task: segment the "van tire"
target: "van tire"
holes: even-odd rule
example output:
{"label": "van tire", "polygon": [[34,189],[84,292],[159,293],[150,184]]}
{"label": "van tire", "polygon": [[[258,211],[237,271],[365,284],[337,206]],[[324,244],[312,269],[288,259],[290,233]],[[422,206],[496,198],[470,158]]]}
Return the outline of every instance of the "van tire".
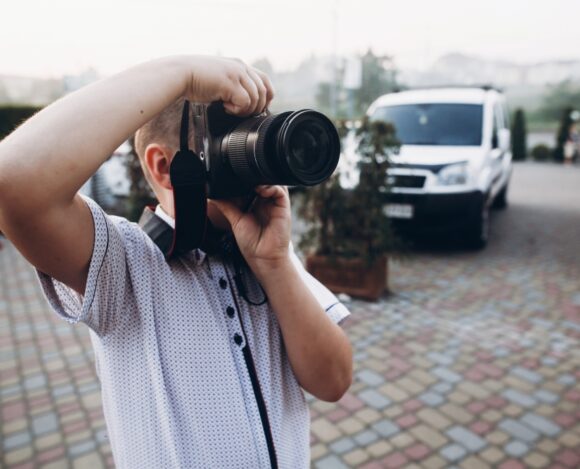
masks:
{"label": "van tire", "polygon": [[490,207],[486,197],[482,197],[479,212],[470,223],[466,230],[464,239],[468,248],[479,250],[484,248],[487,246],[489,238],[489,229]]}
{"label": "van tire", "polygon": [[508,205],[507,195],[508,189],[508,184],[506,184],[498,193],[495,198],[492,207],[495,209],[505,209]]}

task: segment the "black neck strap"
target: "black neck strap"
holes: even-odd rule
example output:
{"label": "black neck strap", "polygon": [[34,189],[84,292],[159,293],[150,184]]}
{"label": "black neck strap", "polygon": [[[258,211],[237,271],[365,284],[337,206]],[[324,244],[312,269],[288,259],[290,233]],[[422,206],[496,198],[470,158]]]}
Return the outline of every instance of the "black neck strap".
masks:
{"label": "black neck strap", "polygon": [[189,130],[189,101],[186,100],[183,108],[180,133],[180,149],[175,155],[170,166],[170,178],[173,191],[175,222],[175,230],[165,224],[159,225],[152,216],[151,210],[146,208],[139,223],[162,251],[167,259],[178,256],[201,246],[204,240],[208,224],[207,215],[207,207],[206,184],[207,178],[205,165],[201,158],[189,148],[188,140]]}

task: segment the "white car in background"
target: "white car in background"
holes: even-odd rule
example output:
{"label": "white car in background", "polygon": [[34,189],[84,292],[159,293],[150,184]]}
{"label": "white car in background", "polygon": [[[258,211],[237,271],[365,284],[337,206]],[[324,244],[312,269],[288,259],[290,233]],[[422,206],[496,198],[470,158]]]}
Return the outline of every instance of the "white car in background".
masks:
{"label": "white car in background", "polygon": [[505,98],[501,92],[489,87],[455,87],[403,91],[382,96],[371,105],[367,113],[370,120],[390,121],[396,128],[396,135],[401,144],[400,153],[391,157],[392,166],[388,171],[388,180],[392,189],[386,200],[385,211],[398,229],[426,233],[441,231],[455,231],[472,247],[483,248],[489,239],[489,212],[492,205],[501,209],[507,205],[507,193],[512,169],[508,115]]}

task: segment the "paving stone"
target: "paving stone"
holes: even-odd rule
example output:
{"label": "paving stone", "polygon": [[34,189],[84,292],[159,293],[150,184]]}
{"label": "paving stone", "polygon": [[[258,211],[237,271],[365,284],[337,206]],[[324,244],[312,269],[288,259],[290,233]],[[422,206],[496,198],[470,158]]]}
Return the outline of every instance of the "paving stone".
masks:
{"label": "paving stone", "polygon": [[384,419],[372,425],[372,428],[377,432],[384,438],[388,438],[400,432],[400,428],[395,423],[388,419]]}
{"label": "paving stone", "polygon": [[438,411],[434,409],[429,408],[425,408],[420,410],[416,415],[422,420],[436,429],[443,429],[451,425],[451,421]]}
{"label": "paving stone", "polygon": [[29,444],[31,441],[31,436],[27,430],[22,432],[16,433],[6,437],[3,441],[3,447],[4,451],[8,451]]}
{"label": "paving stone", "polygon": [[542,389],[535,391],[533,395],[537,399],[542,402],[550,404],[554,404],[559,401],[559,396],[556,394],[550,391]]}
{"label": "paving stone", "polygon": [[361,446],[367,446],[372,443],[379,439],[379,435],[374,431],[368,429],[363,431],[362,431],[357,434],[353,437],[357,444]]}
{"label": "paving stone", "polygon": [[84,454],[90,451],[95,449],[96,445],[95,440],[88,440],[80,442],[74,444],[69,447],[69,454],[73,457],[79,456]]}
{"label": "paving stone", "polygon": [[59,425],[58,421],[58,417],[56,413],[50,412],[52,413],[43,414],[37,417],[32,420],[32,426],[33,432],[37,435],[41,435],[57,430]]}
{"label": "paving stone", "polygon": [[84,456],[78,457],[74,459],[73,464],[74,469],[100,469],[104,468],[104,466],[99,455],[95,453],[91,453]]}
{"label": "paving stone", "polygon": [[423,394],[419,396],[419,399],[426,404],[432,407],[436,407],[446,401],[445,400],[440,394],[429,392]]}
{"label": "paving stone", "polygon": [[441,449],[440,454],[447,460],[453,462],[459,461],[461,459],[468,453],[465,448],[459,445],[454,443],[446,446]]}
{"label": "paving stone", "polygon": [[355,417],[359,420],[368,424],[374,423],[381,418],[381,413],[374,409],[370,408],[365,408],[360,410],[355,413]]}
{"label": "paving stone", "polygon": [[538,373],[528,369],[522,367],[516,366],[510,370],[511,373],[534,384],[538,384],[543,380],[542,376]]}
{"label": "paving stone", "polygon": [[542,468],[547,467],[550,461],[546,456],[540,453],[536,452],[532,452],[525,457],[523,461],[527,464],[525,465],[532,468]]}
{"label": "paving stone", "polygon": [[33,390],[46,387],[46,377],[42,374],[37,374],[32,376],[25,379],[23,383],[24,388],[28,390]]}
{"label": "paving stone", "polygon": [[374,458],[379,458],[392,451],[393,446],[384,440],[380,440],[370,445],[366,448],[367,452]]}
{"label": "paving stone", "polygon": [[452,383],[457,383],[463,379],[460,375],[449,369],[444,367],[438,367],[431,370],[434,375],[443,380]]}
{"label": "paving stone", "polygon": [[71,394],[73,394],[75,390],[74,386],[70,384],[67,384],[62,386],[58,386],[52,389],[52,395],[56,398],[60,397],[61,396],[65,396]]}
{"label": "paving stone", "polygon": [[460,426],[454,426],[445,432],[449,437],[466,448],[468,451],[473,452],[479,451],[487,446],[487,442],[474,433],[468,429],[464,427]]}
{"label": "paving stone", "polygon": [[338,454],[342,454],[347,452],[351,450],[356,447],[356,445],[352,438],[348,437],[344,437],[336,441],[330,445],[330,450]]}
{"label": "paving stone", "polygon": [[480,454],[483,459],[493,465],[497,464],[500,461],[505,458],[505,453],[501,451],[496,447],[489,447],[481,452]]}
{"label": "paving stone", "polygon": [[538,432],[526,426],[515,420],[511,419],[505,419],[499,423],[498,427],[515,438],[522,441],[529,443],[533,442],[537,440],[539,436]]}
{"label": "paving stone", "polygon": [[349,469],[347,465],[342,462],[340,458],[335,455],[329,455],[319,460],[314,464],[317,469]]}
{"label": "paving stone", "polygon": [[441,382],[434,385],[430,388],[432,392],[434,392],[440,394],[445,394],[453,390],[453,385],[447,382]]}
{"label": "paving stone", "polygon": [[454,362],[454,358],[451,356],[442,353],[436,352],[431,352],[427,354],[427,358],[436,363],[440,365],[450,365]]}
{"label": "paving stone", "polygon": [[325,444],[321,443],[318,443],[311,446],[311,460],[314,461],[320,458],[328,453],[328,448]]}
{"label": "paving stone", "polygon": [[576,379],[573,375],[569,374],[561,374],[557,379],[558,383],[566,386],[570,386],[576,383]]}
{"label": "paving stone", "polygon": [[436,449],[446,444],[448,440],[439,432],[430,427],[426,425],[417,425],[408,431],[417,439],[424,443],[431,448]]}
{"label": "paving stone", "polygon": [[311,430],[314,435],[321,441],[326,443],[337,439],[342,435],[340,431],[332,424],[327,420],[323,418],[315,419],[311,424]]}
{"label": "paving stone", "polygon": [[389,399],[395,402],[400,402],[409,399],[409,394],[399,387],[390,383],[380,386],[379,390],[382,394],[386,395]]}
{"label": "paving stone", "polygon": [[361,464],[368,460],[370,456],[367,452],[360,448],[358,448],[348,453],[343,456],[344,461],[348,464],[349,467],[360,467]]}
{"label": "paving stone", "polygon": [[521,442],[521,441],[516,440],[510,442],[504,446],[504,449],[507,454],[513,457],[520,458],[529,452],[530,448],[527,444]]}
{"label": "paving stone", "polygon": [[377,386],[385,382],[385,378],[375,372],[371,370],[363,370],[356,375],[359,380],[370,386]]}
{"label": "paving stone", "polygon": [[472,455],[465,458],[460,464],[461,469],[491,469],[488,463],[478,457],[478,456]]}
{"label": "paving stone", "polygon": [[528,413],[521,417],[520,421],[530,427],[547,436],[551,436],[552,437],[558,435],[562,429],[556,424],[552,421],[546,418],[533,413]]}
{"label": "paving stone", "polygon": [[444,414],[453,420],[460,423],[465,424],[471,422],[474,418],[474,416],[465,410],[463,408],[451,403],[447,403],[439,407],[439,408]]}
{"label": "paving stone", "polygon": [[536,400],[529,395],[515,389],[508,389],[502,392],[502,397],[520,406],[525,407],[531,407],[536,404]]}
{"label": "paving stone", "polygon": [[381,394],[377,391],[373,389],[368,389],[357,394],[359,398],[368,405],[374,408],[379,409],[383,409],[388,406],[391,402],[390,400]]}

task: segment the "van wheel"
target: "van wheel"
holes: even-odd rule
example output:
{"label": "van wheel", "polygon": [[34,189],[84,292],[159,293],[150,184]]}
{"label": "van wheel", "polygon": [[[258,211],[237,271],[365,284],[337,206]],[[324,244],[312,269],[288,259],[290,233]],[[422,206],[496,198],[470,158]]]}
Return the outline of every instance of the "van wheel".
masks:
{"label": "van wheel", "polygon": [[508,188],[508,184],[506,184],[495,197],[492,208],[497,209],[502,209],[506,208],[508,204],[507,197]]}
{"label": "van wheel", "polygon": [[489,227],[490,209],[484,198],[481,203],[481,209],[476,218],[471,223],[467,229],[466,232],[465,240],[468,247],[474,249],[482,249],[486,247],[489,239],[489,233],[490,229]]}

